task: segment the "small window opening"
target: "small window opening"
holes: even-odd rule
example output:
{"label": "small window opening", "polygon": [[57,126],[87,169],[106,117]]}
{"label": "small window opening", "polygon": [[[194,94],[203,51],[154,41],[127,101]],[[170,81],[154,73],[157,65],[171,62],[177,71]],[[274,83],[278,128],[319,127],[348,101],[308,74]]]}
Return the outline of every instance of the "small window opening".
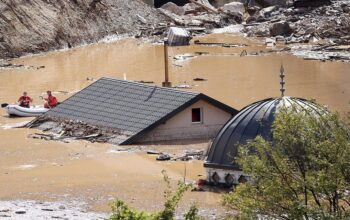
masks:
{"label": "small window opening", "polygon": [[192,123],[201,123],[202,121],[202,117],[201,108],[193,108],[192,111]]}
{"label": "small window opening", "polygon": [[238,180],[239,183],[246,183],[247,182],[247,178],[243,175],[241,175]]}

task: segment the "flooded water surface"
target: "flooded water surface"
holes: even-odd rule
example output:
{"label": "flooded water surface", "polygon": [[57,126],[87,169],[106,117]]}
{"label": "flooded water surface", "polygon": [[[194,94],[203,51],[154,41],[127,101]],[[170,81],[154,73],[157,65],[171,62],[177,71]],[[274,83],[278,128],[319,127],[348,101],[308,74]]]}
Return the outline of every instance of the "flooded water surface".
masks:
{"label": "flooded water surface", "polygon": [[[169,47],[170,73],[170,79],[174,85],[186,84],[192,87],[191,91],[202,92],[238,109],[254,101],[269,97],[279,96],[279,70],[282,63],[286,72],[286,95],[314,99],[339,111],[349,111],[350,78],[349,63],[309,61],[287,54],[263,53],[259,56],[238,56],[245,49],[248,54],[267,50],[259,41],[224,35],[210,35],[205,37],[199,38],[200,42],[246,44],[250,46],[229,48],[218,46],[195,45],[183,47]],[[35,69],[0,70],[1,77],[0,88],[0,101],[14,101],[25,88],[37,101],[40,94],[48,89],[63,93],[57,95],[62,99],[66,98],[65,92],[72,92],[77,91],[91,83],[91,79],[97,79],[104,76],[122,79],[152,81],[159,86],[164,79],[163,45],[148,44],[135,40],[126,39],[117,41],[113,43],[102,43],[62,52],[56,52],[45,55],[28,57],[14,60],[15,64],[23,64],[38,67],[45,66],[45,68]],[[181,60],[181,55],[195,55],[187,59]],[[193,81],[194,78],[203,78],[208,81]]]}
{"label": "flooded water surface", "polygon": [[[350,63],[332,62],[307,61],[297,57],[283,53],[278,54],[274,53],[263,53],[259,56],[231,56],[226,54],[235,53],[239,54],[245,49],[250,53],[256,53],[263,52],[267,50],[263,45],[248,39],[245,43],[252,46],[246,48],[205,48],[197,46],[192,48],[186,48],[187,50],[202,51],[210,51],[208,55],[198,57],[189,61],[181,68],[175,68],[173,79],[177,82],[185,81],[190,82],[192,78],[200,77],[208,79],[208,81],[200,83],[191,82],[196,85],[193,90],[205,93],[221,101],[239,109],[255,101],[271,97],[275,97],[280,95],[279,88],[279,71],[282,63],[286,74],[286,95],[311,99],[315,99],[322,104],[327,105],[332,109],[342,112],[350,112],[350,107],[349,103],[350,99],[350,70],[349,72]],[[231,42],[240,42],[239,39],[218,36],[214,35],[202,40],[212,42],[218,41]]]}
{"label": "flooded water surface", "polygon": [[[187,180],[194,181],[205,176],[201,161],[181,162],[156,162],[154,157],[140,153],[117,153],[116,147],[108,144],[95,144],[84,142],[67,143],[30,139],[26,136],[38,131],[25,129],[7,129],[8,125],[31,119],[8,118],[1,108],[0,127],[0,200],[19,199],[57,200],[74,199],[86,201],[93,210],[108,211],[108,201],[117,197],[125,200],[133,206],[153,210],[157,209],[163,200],[162,191],[165,185],[162,180],[161,172],[164,168],[175,182],[183,178],[185,167]],[[257,40],[220,34],[198,38],[201,42],[243,44],[250,45],[245,47],[229,47],[197,45],[169,48],[170,62],[170,80],[173,85],[185,85],[189,91],[201,92],[238,109],[260,99],[279,96],[279,70],[282,63],[286,74],[286,95],[314,99],[334,110],[344,113],[350,111],[350,63],[334,62],[307,61],[297,57],[283,53],[268,53],[269,49]],[[62,101],[100,77],[108,77],[140,81],[151,81],[160,86],[164,78],[163,45],[151,44],[132,39],[125,39],[114,42],[97,44],[70,50],[16,59],[10,62],[34,67],[26,69],[0,69],[0,103],[14,103],[25,89],[33,97],[35,104],[43,104],[39,96],[50,89]],[[199,206],[213,210],[219,209],[220,194],[212,192],[191,192],[186,195],[190,201],[198,200]],[[187,148],[206,149],[207,143],[194,146],[151,146],[164,151],[183,151]],[[245,49],[248,55],[240,56]],[[195,82],[195,78],[205,79]],[[182,207],[191,205],[186,203]]]}

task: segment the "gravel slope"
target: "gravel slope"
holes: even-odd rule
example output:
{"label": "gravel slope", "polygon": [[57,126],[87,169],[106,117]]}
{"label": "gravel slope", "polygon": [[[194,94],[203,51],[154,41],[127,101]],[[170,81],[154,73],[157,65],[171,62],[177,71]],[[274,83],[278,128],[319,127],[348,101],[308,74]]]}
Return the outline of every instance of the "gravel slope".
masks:
{"label": "gravel slope", "polygon": [[146,32],[160,22],[164,21],[164,17],[159,14],[156,9],[152,8],[139,0],[126,1],[124,0],[25,0],[0,0],[0,58],[17,57],[29,53],[35,53],[79,45],[81,44],[95,42],[104,37],[109,35],[120,34],[139,34],[140,30]]}

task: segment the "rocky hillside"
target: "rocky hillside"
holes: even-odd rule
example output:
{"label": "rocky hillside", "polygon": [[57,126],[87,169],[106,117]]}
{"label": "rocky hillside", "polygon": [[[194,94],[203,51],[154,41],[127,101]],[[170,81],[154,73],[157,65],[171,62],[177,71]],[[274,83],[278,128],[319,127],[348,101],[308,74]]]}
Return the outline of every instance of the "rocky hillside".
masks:
{"label": "rocky hillside", "polygon": [[140,0],[133,0],[129,1],[123,0],[29,0],[0,0],[0,58],[15,57],[30,53],[35,53],[79,45],[85,43],[89,43],[94,42],[108,35],[121,34],[127,33],[135,35],[150,34],[148,32],[152,31],[154,26],[160,22],[164,21],[164,17],[158,13],[155,9],[147,5]]}

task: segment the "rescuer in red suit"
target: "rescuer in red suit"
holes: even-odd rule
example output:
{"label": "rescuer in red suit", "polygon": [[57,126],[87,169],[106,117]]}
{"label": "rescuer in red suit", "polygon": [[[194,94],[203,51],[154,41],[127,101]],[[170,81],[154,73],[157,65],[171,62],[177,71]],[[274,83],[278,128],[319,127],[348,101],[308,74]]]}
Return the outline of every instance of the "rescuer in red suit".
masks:
{"label": "rescuer in red suit", "polygon": [[45,98],[43,99],[47,102],[44,105],[45,108],[55,108],[53,107],[57,106],[58,102],[56,97],[52,95],[51,91],[47,91],[47,98]]}
{"label": "rescuer in red suit", "polygon": [[32,98],[28,96],[27,92],[23,92],[23,94],[18,100],[19,106],[23,107],[28,108],[30,107],[30,103],[34,100]]}

